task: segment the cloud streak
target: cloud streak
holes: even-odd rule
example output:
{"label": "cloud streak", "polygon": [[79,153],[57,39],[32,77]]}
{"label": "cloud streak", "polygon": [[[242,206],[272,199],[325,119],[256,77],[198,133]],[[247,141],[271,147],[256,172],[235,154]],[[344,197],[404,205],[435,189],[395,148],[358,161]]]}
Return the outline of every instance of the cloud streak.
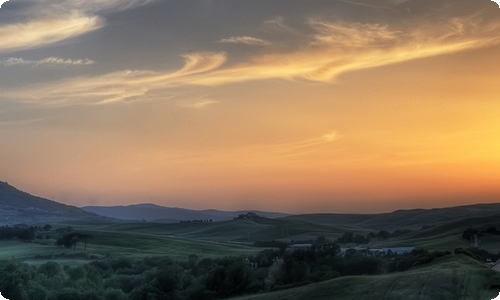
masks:
{"label": "cloud streak", "polygon": [[53,65],[64,65],[68,66],[71,65],[80,66],[91,65],[95,63],[94,61],[87,58],[83,59],[67,59],[55,57],[50,57],[38,60],[28,60],[21,58],[11,57],[0,60],[0,65],[9,66],[14,66],[18,65],[27,66]]}
{"label": "cloud streak", "polygon": [[17,13],[26,21],[15,23],[7,24],[0,26],[0,53],[43,47],[83,35],[96,30],[104,26],[104,20],[97,14],[128,9],[155,1],[153,0],[111,0],[107,1],[93,0],[56,0],[52,1],[34,0],[17,0],[19,4],[23,7],[22,11]]}
{"label": "cloud streak", "polygon": [[202,109],[210,105],[217,104],[221,102],[219,101],[208,99],[198,99],[196,100],[191,100],[187,101],[187,100],[177,102],[177,106],[184,108]]}
{"label": "cloud streak", "polygon": [[0,52],[8,52],[16,50],[30,49],[50,45],[72,37],[79,36],[102,27],[102,23],[101,19],[95,16],[88,16],[77,14],[74,14],[55,19],[50,17],[42,18],[24,23],[9,24],[0,27]]}
{"label": "cloud streak", "polygon": [[266,46],[270,44],[270,43],[262,39],[252,37],[248,36],[233,36],[235,37],[226,38],[219,41],[220,43],[235,44],[244,44],[249,45]]}
{"label": "cloud streak", "polygon": [[269,79],[302,80],[330,83],[343,73],[403,62],[428,57],[452,53],[499,44],[499,38],[496,32],[500,27],[498,23],[480,24],[475,18],[452,18],[447,20],[419,26],[412,24],[397,27],[397,30],[386,24],[332,22],[317,20],[309,20],[308,24],[314,33],[305,46],[291,51],[260,55],[228,66],[226,53],[201,52],[184,55],[185,63],[182,69],[171,72],[124,71],[94,77],[86,77],[68,80],[44,86],[32,87],[28,90],[15,90],[0,92],[0,96],[39,102],[54,103],[99,104],[138,99],[151,91],[191,85],[212,86],[248,81]]}

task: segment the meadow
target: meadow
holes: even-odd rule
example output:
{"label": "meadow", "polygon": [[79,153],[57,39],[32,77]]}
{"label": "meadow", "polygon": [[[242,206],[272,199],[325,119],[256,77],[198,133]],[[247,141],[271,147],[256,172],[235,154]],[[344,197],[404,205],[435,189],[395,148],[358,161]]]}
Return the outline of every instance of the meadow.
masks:
{"label": "meadow", "polygon": [[[0,240],[0,258],[5,270],[16,270],[35,284],[17,283],[29,289],[31,295],[44,295],[41,299],[64,299],[70,295],[79,295],[77,299],[149,299],[147,295],[155,295],[152,299],[162,299],[168,295],[174,299],[216,299],[240,296],[238,300],[283,299],[427,299],[492,299],[500,290],[500,276],[481,261],[459,254],[446,256],[420,266],[411,267],[419,260],[440,253],[452,253],[457,248],[469,248],[469,241],[462,237],[464,230],[474,227],[478,229],[500,225],[496,214],[488,214],[482,218],[475,215],[470,216],[461,209],[445,222],[437,217],[443,213],[400,212],[389,216],[321,215],[293,216],[276,219],[259,218],[214,222],[189,223],[121,222],[112,221],[72,222],[52,224],[54,228],[40,234],[32,241]],[[366,250],[352,251],[340,257],[338,245],[363,249],[389,247],[415,247],[415,251],[408,255],[372,257]],[[483,234],[480,239],[479,247],[497,258],[500,247],[500,235]],[[290,243],[312,243],[316,249],[303,252],[286,252],[282,246]],[[88,237],[69,247],[57,246],[57,240],[75,233]],[[16,299],[31,299],[29,295],[16,294],[15,288],[9,292]],[[406,219],[416,220],[420,214],[421,221],[409,229]],[[162,279],[172,283],[171,291],[162,290]],[[82,289],[91,285],[97,294],[85,294]],[[46,274],[48,269],[58,271],[55,279]],[[176,273],[175,279],[165,275],[166,270]],[[352,237],[361,237],[361,244],[353,243]],[[117,280],[127,281],[130,288],[125,288]],[[347,245],[342,242],[346,236],[352,238]],[[64,293],[57,287],[70,286]]]}

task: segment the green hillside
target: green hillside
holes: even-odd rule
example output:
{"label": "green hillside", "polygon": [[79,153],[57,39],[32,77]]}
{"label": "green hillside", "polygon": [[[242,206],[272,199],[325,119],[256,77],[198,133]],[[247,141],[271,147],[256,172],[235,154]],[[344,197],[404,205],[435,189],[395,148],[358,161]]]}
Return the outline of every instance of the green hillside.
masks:
{"label": "green hillside", "polygon": [[479,300],[494,299],[500,292],[500,273],[493,271],[484,265],[468,257],[460,255],[456,255],[442,258],[430,264],[415,268],[405,272],[374,276],[361,276],[345,277],[282,291],[237,298],[239,300],[265,300],[269,299],[278,300],[330,300],[373,299],[382,300],[387,299],[430,300],[435,299],[448,300],[475,299]]}
{"label": "green hillside", "polygon": [[313,239],[322,235],[332,239],[335,239],[347,231],[359,232],[364,234],[368,232],[366,229],[362,229],[346,225],[336,226],[317,224],[298,220],[257,218],[251,219],[234,220],[222,222],[202,223],[177,223],[173,224],[155,223],[135,223],[115,224],[102,227],[104,230],[133,232],[191,238],[196,238],[205,240],[226,241],[237,241],[241,242],[278,239],[287,240]]}
{"label": "green hillside", "polygon": [[469,219],[478,218],[478,223],[483,218],[500,215],[500,203],[494,203],[492,204],[479,204],[444,208],[428,209],[399,210],[390,213],[374,214],[316,214],[296,215],[283,218],[290,220],[299,220],[317,224],[336,225],[348,225],[356,227],[367,228],[375,230],[388,230],[409,228],[414,229],[429,226],[438,226],[454,222],[454,223]]}
{"label": "green hillside", "polygon": [[[105,225],[100,227],[101,230],[129,233],[138,233],[201,240],[245,243],[259,241],[281,240],[285,241],[310,240],[322,235],[334,241],[348,231],[365,236],[370,232],[377,232],[378,228],[360,227],[346,224],[338,225],[309,222],[293,218],[270,219],[258,218],[257,219],[237,220],[208,223],[178,223],[172,224],[143,222],[139,223],[128,223]],[[500,215],[491,215],[480,218],[476,217],[471,218],[463,217],[459,220],[447,223],[415,229],[411,232],[397,237],[392,237],[385,240],[375,238],[365,246],[374,247],[384,247],[411,246],[420,248],[453,250],[458,247],[469,247],[469,241],[462,239],[462,232],[470,226],[481,228],[489,226],[495,226],[500,227]],[[481,247],[489,251],[496,252],[500,249],[500,235],[485,235],[481,240]],[[394,226],[391,232],[405,227],[398,228]],[[306,218],[311,220],[314,216],[310,215]],[[324,215],[319,215],[319,219],[323,219]]]}

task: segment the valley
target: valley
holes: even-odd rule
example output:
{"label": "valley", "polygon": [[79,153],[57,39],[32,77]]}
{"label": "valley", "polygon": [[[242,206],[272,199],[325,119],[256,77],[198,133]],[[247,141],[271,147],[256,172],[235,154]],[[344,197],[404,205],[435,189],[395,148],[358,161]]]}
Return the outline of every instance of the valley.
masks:
{"label": "valley", "polygon": [[[169,295],[177,299],[207,299],[230,298],[250,300],[270,299],[320,299],[373,299],[478,299],[495,296],[500,290],[500,273],[491,270],[486,262],[500,258],[500,236],[491,228],[500,228],[500,204],[483,204],[428,210],[411,210],[369,215],[341,214],[275,215],[277,218],[266,218],[255,213],[227,212],[229,221],[194,221],[187,219],[175,222],[141,221],[114,218],[84,211],[74,207],[59,206],[57,202],[39,198],[4,185],[0,191],[0,205],[16,212],[4,220],[3,228],[10,228],[13,233],[33,232],[33,236],[25,240],[10,238],[0,240],[0,260],[5,269],[25,270],[35,284],[43,284],[38,274],[50,266],[57,268],[58,279],[41,289],[47,300],[63,292],[54,290],[57,280],[74,280],[68,293],[91,297],[80,289],[93,280],[98,280],[91,285],[102,295],[95,299],[115,299],[111,295],[119,295],[117,299],[145,299],[145,294]],[[156,291],[137,276],[159,276],[165,268],[179,273],[172,291]],[[126,276],[127,280],[137,279],[144,283],[126,289],[112,284],[117,276]],[[478,229],[478,248],[471,248],[471,242],[463,237],[465,231],[471,228]],[[224,285],[226,280],[242,280],[240,289],[225,293],[218,285]],[[401,254],[381,249],[392,248],[395,252],[398,247],[407,247]],[[75,271],[86,273],[81,279],[71,279]],[[32,299],[16,295],[14,291],[7,290],[7,295],[14,295],[13,299]],[[210,267],[197,272],[203,263],[209,263]],[[27,211],[44,212],[30,217]],[[37,294],[30,284],[26,289]],[[4,201],[15,196],[17,201]],[[427,261],[417,267],[417,261]],[[191,283],[180,284],[189,278]],[[10,286],[4,282],[0,288]],[[221,281],[215,285],[210,280]],[[370,298],[363,298],[370,291]],[[64,247],[64,238],[69,244]],[[112,267],[117,264],[125,267]]]}

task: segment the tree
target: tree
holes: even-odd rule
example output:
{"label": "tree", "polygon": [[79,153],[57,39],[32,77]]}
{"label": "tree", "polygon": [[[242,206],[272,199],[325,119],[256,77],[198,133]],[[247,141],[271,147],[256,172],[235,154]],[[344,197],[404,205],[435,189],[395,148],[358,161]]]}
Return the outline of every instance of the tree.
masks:
{"label": "tree", "polygon": [[353,242],[357,244],[364,244],[368,243],[368,241],[363,235],[359,234],[355,234],[353,237]]}
{"label": "tree", "polygon": [[84,242],[84,251],[86,251],[87,244],[87,240],[91,238],[92,238],[92,236],[88,234],[80,234],[79,236],[79,240],[83,240]]}
{"label": "tree", "polygon": [[63,247],[69,248],[73,247],[74,251],[76,248],[76,244],[79,242],[83,240],[84,242],[84,251],[86,251],[87,241],[90,238],[92,238],[92,236],[88,234],[74,232],[65,235],[61,238],[60,238],[56,241],[56,245],[61,246],[65,246]]}
{"label": "tree", "polygon": [[391,234],[388,232],[384,230],[382,230],[377,233],[377,237],[385,240],[391,237]]}
{"label": "tree", "polygon": [[353,241],[353,239],[354,233],[350,232],[345,232],[342,236],[338,238],[338,242],[341,243],[352,243]]}
{"label": "tree", "polygon": [[38,268],[38,272],[44,274],[48,277],[50,278],[59,275],[62,271],[62,270],[61,266],[57,263],[52,261],[49,261],[42,265]]}
{"label": "tree", "polygon": [[479,233],[479,231],[478,230],[471,227],[469,227],[463,232],[462,237],[462,238],[470,241],[473,236]]}

